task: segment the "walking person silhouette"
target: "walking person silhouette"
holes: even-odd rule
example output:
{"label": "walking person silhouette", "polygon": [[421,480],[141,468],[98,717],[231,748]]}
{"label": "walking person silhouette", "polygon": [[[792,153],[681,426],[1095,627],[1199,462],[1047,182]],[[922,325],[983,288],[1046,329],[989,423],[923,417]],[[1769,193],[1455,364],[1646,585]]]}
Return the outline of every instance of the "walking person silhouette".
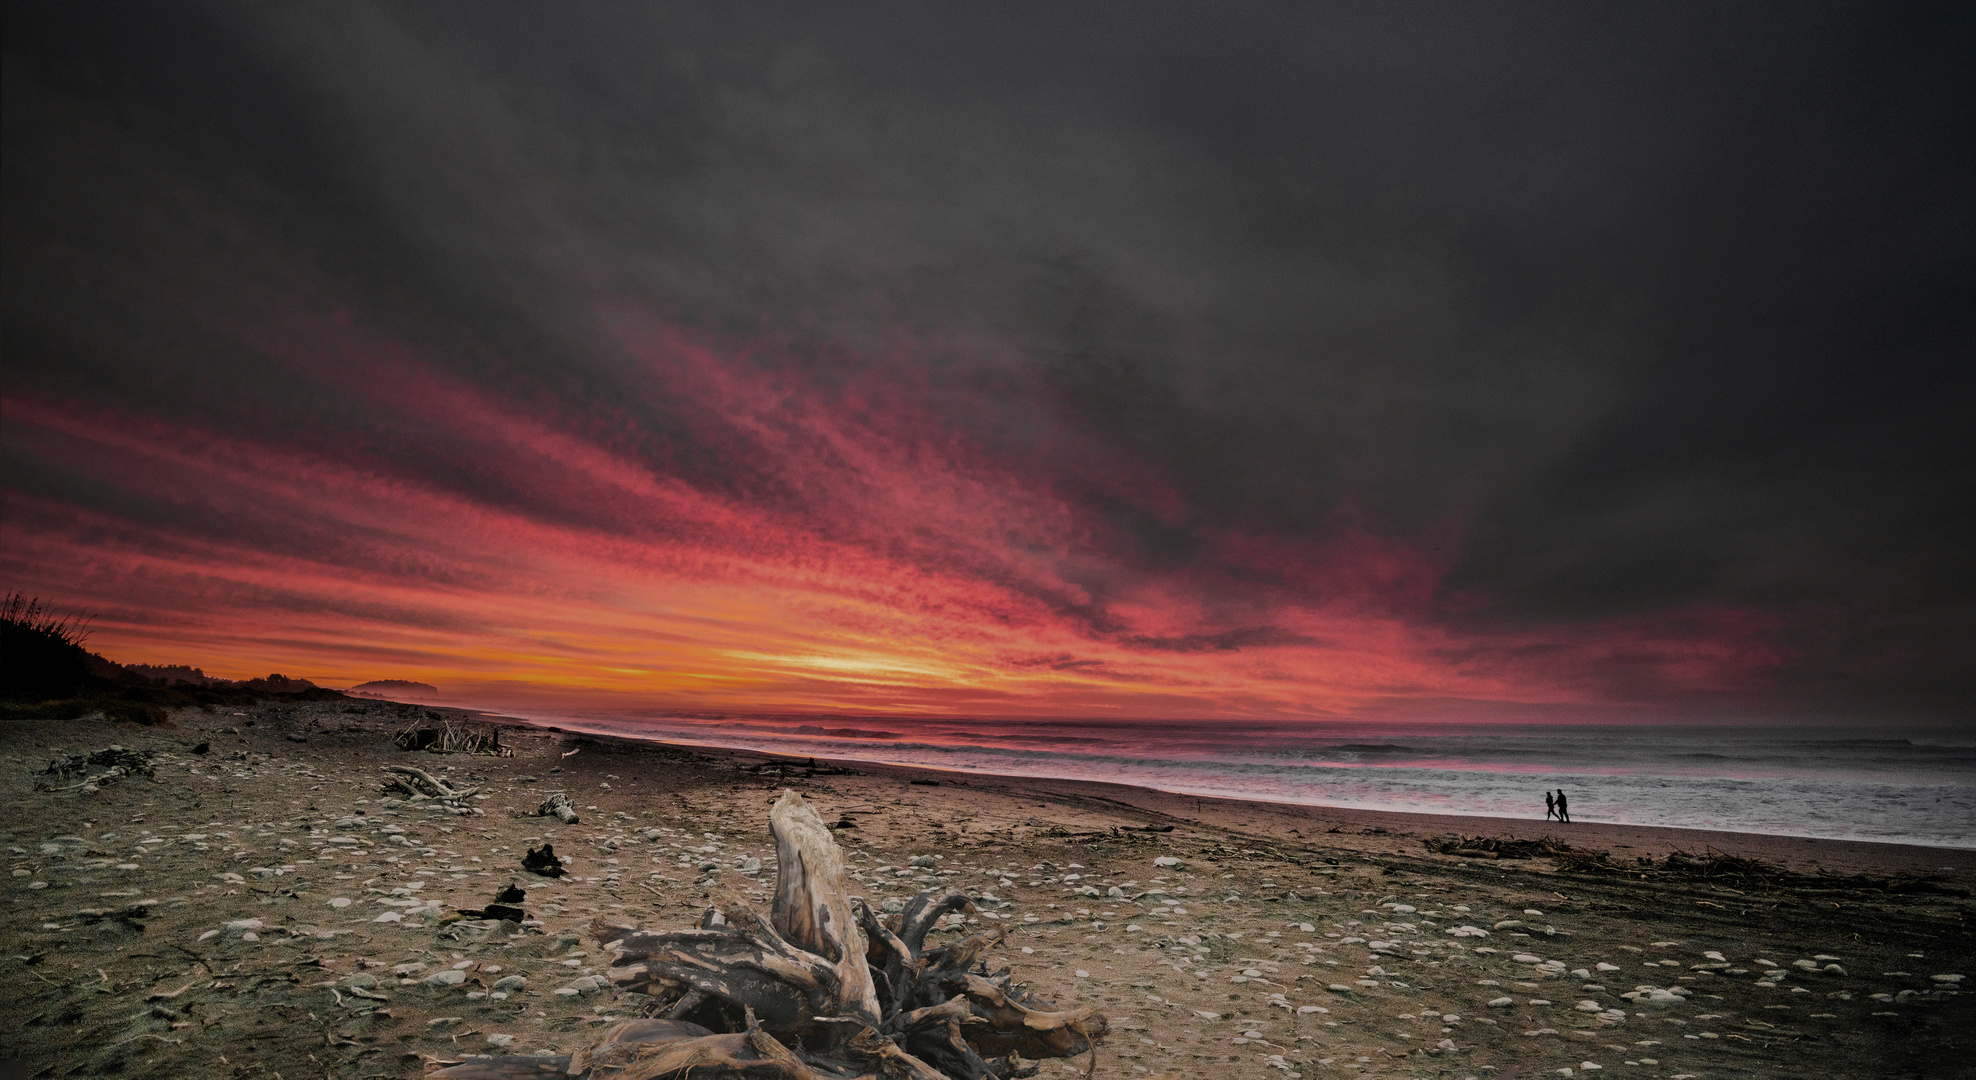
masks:
{"label": "walking person silhouette", "polygon": [[1558,820],[1567,824],[1570,820],[1566,796],[1563,789],[1559,789],[1556,794],[1555,806]]}
{"label": "walking person silhouette", "polygon": [[1551,820],[1555,815],[1555,803],[1554,796],[1547,790],[1545,794],[1545,803],[1546,807],[1545,820]]}

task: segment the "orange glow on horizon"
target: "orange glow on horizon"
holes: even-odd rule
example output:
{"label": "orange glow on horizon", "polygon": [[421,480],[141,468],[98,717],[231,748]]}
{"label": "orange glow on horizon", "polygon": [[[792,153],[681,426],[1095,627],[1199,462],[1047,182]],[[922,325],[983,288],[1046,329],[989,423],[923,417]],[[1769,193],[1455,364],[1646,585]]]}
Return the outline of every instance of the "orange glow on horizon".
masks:
{"label": "orange glow on horizon", "polygon": [[[375,339],[348,321],[293,310],[245,336],[288,363],[390,385],[384,407],[479,464],[481,490],[333,454],[25,399],[5,402],[10,424],[142,497],[166,503],[178,524],[147,530],[51,499],[16,498],[4,528],[8,568],[22,589],[95,614],[91,647],[123,663],[190,664],[237,679],[278,671],[336,687],[392,677],[432,683],[459,701],[695,710],[1187,717],[1346,717],[1415,700],[1623,705],[1597,672],[1617,650],[1648,656],[1685,687],[1731,685],[1768,660],[1753,647],[1650,624],[1599,627],[1597,633],[1464,637],[1421,613],[1448,561],[1361,535],[1313,544],[1226,532],[1200,560],[1275,585],[1233,585],[1191,564],[1135,574],[1117,565],[1098,524],[1032,474],[946,431],[896,391],[863,403],[806,398],[674,334],[611,315],[602,336],[720,420],[712,451],[737,457],[778,495],[686,482],[642,450],[578,436],[449,378],[401,345]],[[1150,477],[1126,479],[1158,514],[1178,513]]]}

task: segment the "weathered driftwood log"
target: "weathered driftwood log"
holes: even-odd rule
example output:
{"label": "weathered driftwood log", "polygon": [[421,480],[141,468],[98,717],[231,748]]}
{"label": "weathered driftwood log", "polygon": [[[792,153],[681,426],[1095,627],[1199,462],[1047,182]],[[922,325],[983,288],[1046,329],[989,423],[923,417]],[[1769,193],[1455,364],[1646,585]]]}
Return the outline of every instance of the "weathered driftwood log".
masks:
{"label": "weathered driftwood log", "polygon": [[833,967],[834,998],[829,1003],[828,1014],[877,1025],[882,1015],[866,956],[867,948],[850,900],[841,854],[821,817],[798,793],[788,789],[771,810],[770,824],[777,851],[778,877],[770,920],[781,938],[798,949],[824,957]]}
{"label": "weathered driftwood log", "polygon": [[459,802],[470,797],[478,791],[478,787],[455,788],[449,783],[413,767],[394,765],[387,765],[384,770],[399,775],[386,782],[386,786],[401,790],[416,799],[431,799],[447,802]]}
{"label": "weathered driftwood log", "polygon": [[[559,1080],[572,1076],[587,1076],[595,1066],[603,1066],[640,1050],[653,1051],[684,1041],[701,1039],[714,1033],[697,1025],[665,1020],[644,1019],[621,1022],[606,1030],[597,1044],[571,1055],[478,1057],[430,1062],[427,1077],[451,1080]],[[598,1075],[610,1075],[600,1069]]]}
{"label": "weathered driftwood log", "polygon": [[611,975],[620,988],[652,995],[661,1018],[616,1025],[598,1044],[565,1058],[492,1058],[434,1064],[445,1080],[605,1080],[1013,1080],[1039,1071],[1023,1060],[1091,1053],[1107,1031],[1107,1020],[1093,1009],[1059,1010],[1033,1000],[1006,970],[989,973],[982,957],[1003,938],[1000,931],[977,934],[928,950],[925,937],[946,913],[974,910],[966,894],[954,889],[922,893],[888,923],[849,897],[842,859],[823,821],[800,796],[786,791],[769,815],[779,863],[774,905],[768,917],[737,900],[707,911],[696,929],[660,933],[597,922],[592,931],[615,955]]}

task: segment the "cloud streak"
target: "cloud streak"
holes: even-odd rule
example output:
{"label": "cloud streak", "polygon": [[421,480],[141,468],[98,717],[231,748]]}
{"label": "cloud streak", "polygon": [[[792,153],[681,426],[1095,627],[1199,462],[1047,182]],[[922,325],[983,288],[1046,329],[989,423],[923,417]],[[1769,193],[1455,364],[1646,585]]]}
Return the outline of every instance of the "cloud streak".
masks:
{"label": "cloud streak", "polygon": [[5,573],[16,586],[98,611],[96,644],[119,658],[346,680],[411,677],[497,700],[622,707],[1048,715],[1327,716],[1577,711],[1580,716],[1944,712],[1972,700],[1969,473],[1952,452],[1968,391],[1969,171],[1956,132],[1969,89],[1930,18],[1842,8],[1810,20],[1680,9],[1590,23],[1452,8],[1420,21],[1383,9],[1251,8],[1222,15],[900,11],[827,21],[804,9],[541,12],[500,6],[146,7],[107,28],[31,3],[8,12],[5,165]]}

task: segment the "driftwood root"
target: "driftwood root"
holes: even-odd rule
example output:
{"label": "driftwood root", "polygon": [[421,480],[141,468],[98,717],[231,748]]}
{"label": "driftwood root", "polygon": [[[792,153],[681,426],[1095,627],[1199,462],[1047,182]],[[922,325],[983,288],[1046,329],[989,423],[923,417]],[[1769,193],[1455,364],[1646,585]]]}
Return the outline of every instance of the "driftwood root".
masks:
{"label": "driftwood root", "polygon": [[694,929],[656,932],[598,921],[592,934],[614,955],[610,975],[618,988],[654,996],[657,1018],[618,1024],[597,1043],[566,1058],[493,1058],[435,1064],[444,1080],[513,1080],[550,1076],[543,1063],[561,1060],[562,1076],[587,1080],[1010,1080],[1036,1075],[1035,1060],[1093,1054],[1108,1031],[1107,1019],[1093,1008],[1061,1009],[1036,999],[1006,971],[989,972],[984,957],[1004,936],[998,929],[927,947],[926,938],[946,914],[975,910],[968,896],[956,888],[924,892],[888,922],[851,897],[841,856],[822,817],[799,795],[787,791],[769,814],[779,864],[773,907],[766,915],[738,899],[708,909]]}

